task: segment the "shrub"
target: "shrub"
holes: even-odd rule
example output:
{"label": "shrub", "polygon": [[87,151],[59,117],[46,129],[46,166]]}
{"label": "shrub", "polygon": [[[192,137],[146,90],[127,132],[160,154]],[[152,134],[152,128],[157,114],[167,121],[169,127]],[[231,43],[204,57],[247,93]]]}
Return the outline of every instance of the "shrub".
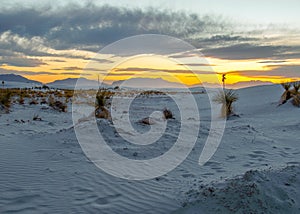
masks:
{"label": "shrub", "polygon": [[35,121],[42,121],[41,116],[40,118],[38,114],[34,114],[33,119]]}
{"label": "shrub", "polygon": [[43,98],[40,103],[41,105],[46,104],[47,104],[47,103],[46,99]]}
{"label": "shrub", "polygon": [[293,84],[295,94],[296,93],[298,93],[300,88],[300,82],[294,82]]}
{"label": "shrub", "polygon": [[0,107],[4,109],[5,109],[6,112],[9,112],[9,110],[11,103],[11,92],[8,90],[1,90],[0,93]]}
{"label": "shrub", "polygon": [[95,115],[97,118],[101,118],[108,119],[110,118],[110,114],[108,110],[107,110],[105,106],[106,104],[106,100],[110,98],[113,94],[105,89],[100,89],[97,94],[96,96],[95,109]]}
{"label": "shrub", "polygon": [[67,105],[64,103],[60,101],[56,100],[56,101],[49,102],[49,106],[58,111],[63,112],[67,112]]}
{"label": "shrub", "polygon": [[287,83],[283,83],[281,84],[282,86],[285,90],[285,91],[282,95],[280,100],[280,104],[284,104],[285,103],[291,98],[292,98],[292,94],[290,90],[291,86],[291,83],[285,82]]}
{"label": "shrub", "polygon": [[22,94],[23,93],[20,93],[18,101],[20,105],[23,105],[25,103],[24,98]]}
{"label": "shrub", "polygon": [[96,96],[96,109],[102,107],[104,107],[106,103],[105,94],[105,92],[101,92],[101,93],[98,92]]}
{"label": "shrub", "polygon": [[222,116],[224,117],[228,117],[233,113],[233,109],[232,104],[239,99],[236,93],[232,90],[226,90],[224,91],[222,90],[218,92],[213,99],[213,101],[217,103],[222,104]]}
{"label": "shrub", "polygon": [[292,100],[292,104],[297,107],[300,107],[300,94],[296,94],[298,95],[294,95]]}
{"label": "shrub", "polygon": [[282,87],[287,91],[291,88],[291,83],[287,82],[283,83],[281,83]]}
{"label": "shrub", "polygon": [[171,112],[172,111],[166,108],[163,110],[163,114],[166,120],[167,119],[173,119],[173,113]]}
{"label": "shrub", "polygon": [[38,101],[34,99],[33,99],[28,103],[31,105],[37,105],[38,103]]}

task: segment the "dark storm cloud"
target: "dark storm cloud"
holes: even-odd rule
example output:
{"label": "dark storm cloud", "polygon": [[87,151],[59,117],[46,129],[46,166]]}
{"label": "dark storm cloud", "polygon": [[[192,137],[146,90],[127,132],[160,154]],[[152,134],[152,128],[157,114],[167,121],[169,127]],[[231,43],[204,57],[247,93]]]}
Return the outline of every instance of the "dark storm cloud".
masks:
{"label": "dark storm cloud", "polygon": [[[98,6],[88,2],[85,6],[73,4],[66,5],[60,8],[54,8],[50,6],[45,6],[42,8],[24,8],[18,7],[7,9],[0,9],[0,56],[13,56],[16,54],[22,54],[28,56],[52,56],[84,59],[89,60],[88,56],[76,55],[69,53],[54,52],[57,50],[62,50],[73,49],[86,50],[97,52],[103,47],[114,42],[127,37],[142,34],[162,34],[172,36],[186,41],[198,48],[206,55],[223,59],[250,59],[267,58],[271,60],[278,59],[290,59],[300,58],[300,50],[293,47],[281,46],[263,45],[262,41],[255,31],[251,33],[236,33],[232,23],[219,16],[210,15],[202,16],[181,12],[165,11],[153,8],[143,9],[132,9],[120,7],[115,7],[106,5]],[[175,58],[194,56],[192,52],[171,56]],[[141,50],[142,52],[144,47],[151,49],[151,43],[148,47],[144,42]],[[119,49],[113,51],[121,56]],[[179,48],[179,50],[172,50],[181,52],[185,51]],[[123,55],[127,53],[125,46]],[[104,61],[100,59],[104,63],[112,61]],[[167,55],[170,50],[166,50]]]}
{"label": "dark storm cloud", "polygon": [[200,32],[224,29],[225,23],[212,17],[200,17],[194,14],[188,14],[184,13],[163,11],[152,9],[143,10],[139,9],[130,9],[107,6],[98,6],[89,4],[83,7],[76,5],[68,5],[63,8],[54,10],[46,7],[43,9],[18,9],[2,10],[0,13],[0,33],[8,31],[27,38],[31,38],[35,36],[45,38],[48,44],[55,49],[84,48],[95,51],[100,47],[126,37],[146,33],[155,33],[171,35],[183,38]]}

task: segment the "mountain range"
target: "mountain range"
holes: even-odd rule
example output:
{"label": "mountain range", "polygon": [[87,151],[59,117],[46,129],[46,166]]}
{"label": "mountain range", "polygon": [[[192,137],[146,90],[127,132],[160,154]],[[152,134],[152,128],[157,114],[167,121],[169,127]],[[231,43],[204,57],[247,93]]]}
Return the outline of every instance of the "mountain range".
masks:
{"label": "mountain range", "polygon": [[[125,88],[170,88],[181,88],[185,87],[182,84],[173,82],[167,81],[161,78],[130,78],[132,79],[116,81],[110,85],[103,83],[100,85],[103,87],[113,87],[117,86]],[[82,89],[97,88],[99,87],[99,83],[95,80],[91,80],[81,77],[79,78],[68,78],[61,80],[56,80],[52,82],[46,84],[47,86],[55,88],[73,89],[77,83],[77,87]],[[4,80],[5,87],[27,87],[40,86],[44,84],[34,80],[31,80],[20,75],[10,74],[0,74],[0,85]],[[239,82],[231,85],[227,84],[226,87],[231,88],[241,88],[253,86],[263,85],[267,85],[272,84],[271,82],[255,81],[254,80],[247,82]],[[216,84],[206,84],[206,86],[216,88]],[[203,87],[203,85],[193,85],[192,87]]]}

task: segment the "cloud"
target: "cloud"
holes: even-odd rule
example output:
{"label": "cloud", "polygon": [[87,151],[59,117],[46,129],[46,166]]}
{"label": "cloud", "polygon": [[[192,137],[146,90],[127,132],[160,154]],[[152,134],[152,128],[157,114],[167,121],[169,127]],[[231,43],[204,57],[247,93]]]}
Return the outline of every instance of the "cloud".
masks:
{"label": "cloud", "polygon": [[235,60],[253,59],[266,58],[271,58],[276,56],[283,48],[284,47],[272,46],[261,46],[250,44],[236,44],[238,45],[234,45],[225,47],[215,48],[203,50],[203,53],[207,56],[218,57],[216,58]]}
{"label": "cloud", "polygon": [[264,61],[257,62],[260,63],[264,64],[264,63],[268,64],[272,64],[283,63],[288,62],[285,60],[268,60]]}
{"label": "cloud", "polygon": [[216,74],[215,72],[211,71],[194,70],[180,69],[161,69],[149,68],[133,67],[129,67],[127,68],[120,68],[114,69],[114,72],[133,72],[158,72],[175,73],[183,73],[194,74],[192,73],[199,74]]}
{"label": "cloud", "polygon": [[45,71],[35,72],[26,71],[14,70],[0,68],[0,74],[8,74],[25,75],[35,76],[44,75],[50,75],[54,76],[61,75],[71,75],[78,76],[76,75],[87,76],[91,76],[91,74],[78,72],[65,72],[57,73]]}
{"label": "cloud", "polygon": [[300,47],[296,46],[281,46],[261,45],[246,43],[241,44],[229,45],[230,46],[215,48],[201,50],[204,54],[204,55],[218,58],[223,59],[236,60],[259,59],[263,59],[270,58],[272,62],[280,60],[285,61],[281,59],[295,59],[300,58]]}
{"label": "cloud", "polygon": [[33,59],[22,56],[2,56],[4,57],[0,57],[0,65],[4,65],[4,64],[13,66],[22,67],[37,67],[41,65],[45,65],[48,63],[45,63],[42,61],[38,59]]}
{"label": "cloud", "polygon": [[[260,29],[236,29],[238,24],[216,15],[200,15],[177,11],[177,12],[162,10],[156,8],[140,9],[131,9],[123,7],[115,7],[107,5],[96,5],[90,2],[85,4],[67,4],[57,7],[47,5],[37,8],[15,7],[0,10],[0,56],[14,56],[19,54],[27,56],[52,56],[83,59],[88,60],[103,47],[111,43],[130,36],[145,34],[162,34],[172,36],[187,41],[203,52],[207,56],[224,59],[234,60],[249,59],[293,59],[300,58],[300,48],[283,45],[269,45],[276,44],[276,39],[287,38],[282,32],[281,38],[262,36],[265,32]],[[174,54],[173,58],[191,57],[196,54],[192,52]],[[288,31],[289,36],[295,36],[298,32]],[[113,61],[98,59],[102,63],[110,63]],[[112,50],[120,56],[120,50]],[[73,50],[85,50],[88,52],[77,52]],[[276,25],[273,30],[268,29],[268,33],[276,29]],[[162,53],[171,54],[162,49]],[[126,46],[122,51],[126,54]]]}
{"label": "cloud", "polygon": [[261,70],[263,71],[254,70],[236,71],[228,72],[229,76],[231,74],[245,76],[249,77],[266,78],[290,78],[299,79],[300,77],[300,65],[284,65],[280,66],[267,66],[269,67],[273,67],[273,69],[269,70]]}
{"label": "cloud", "polygon": [[0,33],[10,32],[20,37],[24,37],[31,40],[34,38],[32,43],[29,43],[24,39],[25,46],[35,43],[42,43],[52,48],[60,50],[73,48],[76,49],[84,49],[94,51],[98,51],[103,46],[126,37],[135,35],[148,33],[172,35],[176,37],[185,38],[189,37],[200,32],[217,32],[225,29],[226,21],[219,18],[217,19],[213,16],[200,16],[196,14],[189,14],[181,12],[162,11],[162,10],[151,8],[143,10],[141,9],[130,9],[105,5],[99,6],[90,3],[83,6],[82,5],[70,4],[58,9],[54,9],[50,6],[43,8],[14,8],[0,11],[0,20],[1,24]]}

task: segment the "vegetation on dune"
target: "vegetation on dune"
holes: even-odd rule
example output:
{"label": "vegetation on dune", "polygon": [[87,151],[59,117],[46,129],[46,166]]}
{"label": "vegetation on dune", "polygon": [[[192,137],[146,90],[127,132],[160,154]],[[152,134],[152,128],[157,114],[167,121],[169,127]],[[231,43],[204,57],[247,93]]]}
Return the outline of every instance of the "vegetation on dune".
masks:
{"label": "vegetation on dune", "polygon": [[10,91],[5,89],[1,89],[0,94],[0,108],[6,111],[8,114],[11,103],[11,95],[12,95]]}
{"label": "vegetation on dune", "polygon": [[[300,82],[298,81],[299,82],[289,83],[283,83],[281,84],[285,91],[284,92],[281,97],[280,101],[280,105],[284,104],[289,100],[291,99],[292,100],[292,104],[297,107],[300,107],[300,91],[299,93],[300,86]],[[292,87],[293,85],[293,89]]]}
{"label": "vegetation on dune", "polygon": [[173,119],[174,117],[173,118],[173,113],[171,112],[172,111],[166,108],[163,110],[163,114],[166,120],[169,119]]}
{"label": "vegetation on dune", "polygon": [[287,83],[283,83],[281,84],[285,91],[283,94],[282,94],[280,103],[283,104],[287,102],[287,99],[288,101],[291,97],[291,93],[290,89],[291,87],[291,83],[285,82]]}
{"label": "vegetation on dune", "polygon": [[155,90],[146,90],[148,91],[144,91],[139,94],[139,96],[143,96],[158,95],[166,95],[166,93],[164,92],[159,91]]}
{"label": "vegetation on dune", "polygon": [[221,113],[222,117],[228,117],[232,115],[233,113],[233,103],[237,101],[238,99],[238,95],[232,90],[222,90],[218,92],[213,99],[213,101],[217,103],[222,104],[222,111]]}
{"label": "vegetation on dune", "polygon": [[113,95],[113,93],[105,89],[101,89],[97,92],[96,96],[95,107],[95,115],[97,118],[101,118],[108,119],[110,118],[110,114],[107,108],[106,109],[107,101],[107,100],[111,98]]}

